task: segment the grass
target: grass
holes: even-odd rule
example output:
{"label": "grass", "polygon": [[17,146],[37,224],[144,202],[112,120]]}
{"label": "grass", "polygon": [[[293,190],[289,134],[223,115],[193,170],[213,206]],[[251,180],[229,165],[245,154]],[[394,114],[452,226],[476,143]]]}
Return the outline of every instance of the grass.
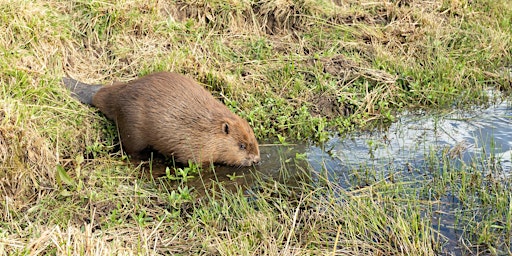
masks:
{"label": "grass", "polygon": [[[302,140],[325,141],[331,133],[368,128],[375,122],[393,122],[395,114],[403,110],[462,107],[489,102],[485,92],[490,86],[509,93],[512,49],[512,4],[507,0],[367,1],[239,1],[103,1],[87,0],[65,1],[34,1],[0,0],[0,85],[0,254],[165,254],[174,253],[207,254],[363,254],[384,255],[397,254],[432,255],[442,251],[442,241],[423,214],[436,214],[432,198],[419,196],[434,192],[433,197],[456,196],[464,205],[454,216],[459,222],[470,252],[478,249],[493,254],[509,253],[511,219],[509,185],[497,177],[479,174],[488,167],[473,166],[437,173],[418,188],[403,182],[392,183],[379,179],[348,191],[328,182],[316,187],[307,179],[292,188],[278,182],[262,180],[252,196],[242,194],[243,189],[229,190],[221,183],[206,191],[207,196],[197,197],[197,187],[146,177],[141,166],[130,164],[116,148],[116,128],[93,109],[82,105],[70,97],[60,83],[62,77],[68,75],[88,83],[106,83],[129,80],[158,70],[169,70],[186,74],[198,80],[231,109],[249,121],[259,139],[285,141]],[[482,219],[473,218],[470,211],[478,211]],[[377,170],[364,170],[360,177]]]}

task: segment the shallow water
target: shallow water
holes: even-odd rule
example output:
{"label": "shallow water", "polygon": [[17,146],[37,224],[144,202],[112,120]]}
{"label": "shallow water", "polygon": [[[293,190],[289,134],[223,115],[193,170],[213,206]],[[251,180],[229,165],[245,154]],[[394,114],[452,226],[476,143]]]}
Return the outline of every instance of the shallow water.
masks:
{"label": "shallow water", "polygon": [[334,166],[344,167],[372,166],[376,169],[386,171],[395,167],[404,166],[411,163],[424,161],[427,155],[432,151],[447,150],[450,155],[460,158],[463,162],[468,162],[477,157],[488,157],[492,153],[499,157],[504,173],[510,173],[511,166],[512,110],[506,102],[483,110],[470,113],[459,111],[432,116],[428,115],[405,115],[401,117],[387,129],[370,133],[352,134],[345,138],[334,137],[325,144],[323,148],[313,146],[308,151],[308,158],[312,163],[324,161],[330,158],[327,163]]}

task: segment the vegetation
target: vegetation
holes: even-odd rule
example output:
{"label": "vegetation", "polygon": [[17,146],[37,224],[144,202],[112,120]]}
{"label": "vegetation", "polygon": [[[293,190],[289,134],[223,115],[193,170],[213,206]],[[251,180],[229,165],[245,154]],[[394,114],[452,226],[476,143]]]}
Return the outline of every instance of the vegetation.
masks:
{"label": "vegetation", "polygon": [[[197,196],[199,188],[182,180],[202,177],[202,171],[193,165],[154,179],[147,176],[147,166],[130,163],[118,148],[116,127],[94,110],[72,99],[59,80],[65,75],[89,83],[106,83],[129,80],[155,71],[170,70],[186,74],[200,81],[229,107],[251,123],[259,140],[302,140],[325,141],[330,133],[367,128],[374,122],[393,122],[395,113],[406,109],[459,107],[488,103],[487,88],[492,87],[508,93],[511,87],[510,67],[512,63],[512,3],[507,0],[407,0],[385,1],[354,0],[336,1],[312,0],[253,1],[245,0],[218,1],[186,0],[168,1],[146,0],[98,1],[94,0],[46,1],[2,0],[0,4],[0,85],[0,254],[159,254],[180,253],[203,254],[260,254],[431,255],[442,252],[443,238],[431,228],[430,218],[436,213],[436,200],[444,196],[454,196],[466,206],[456,215],[466,239],[468,250],[496,254],[510,254],[511,217],[510,184],[501,180],[498,171],[486,165],[455,167],[443,156],[431,159],[431,174],[413,186],[408,181],[376,179],[345,191],[326,177],[313,182],[309,170],[293,187],[262,177],[247,196],[242,188],[228,191],[222,182],[206,190],[204,196]],[[472,218],[471,212],[476,210],[482,219]],[[282,172],[287,170],[284,158]],[[203,187],[211,182],[203,179]]]}

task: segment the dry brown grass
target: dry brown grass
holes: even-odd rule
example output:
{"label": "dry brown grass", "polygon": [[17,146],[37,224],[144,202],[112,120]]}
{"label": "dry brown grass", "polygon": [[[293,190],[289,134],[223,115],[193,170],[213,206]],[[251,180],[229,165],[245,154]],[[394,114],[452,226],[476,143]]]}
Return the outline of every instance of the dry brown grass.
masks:
{"label": "dry brown grass", "polygon": [[0,128],[0,159],[2,163],[0,175],[0,193],[5,200],[5,207],[14,211],[21,211],[25,210],[34,203],[38,196],[46,196],[55,186],[54,172],[57,161],[57,156],[55,151],[51,149],[50,143],[45,139],[41,135],[34,123],[20,120],[17,114],[21,103],[13,101],[9,102],[2,102],[0,110],[0,123],[2,124]]}

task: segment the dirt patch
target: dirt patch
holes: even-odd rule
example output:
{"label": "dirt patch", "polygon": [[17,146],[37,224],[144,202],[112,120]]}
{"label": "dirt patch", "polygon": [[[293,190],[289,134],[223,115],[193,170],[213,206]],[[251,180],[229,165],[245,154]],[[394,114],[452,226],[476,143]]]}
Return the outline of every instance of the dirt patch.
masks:
{"label": "dirt patch", "polygon": [[309,101],[312,103],[312,107],[310,109],[312,116],[320,116],[325,117],[328,119],[333,119],[340,116],[347,116],[353,113],[354,106],[347,103],[345,104],[340,102],[337,96],[332,94],[327,93],[318,94],[313,96]]}
{"label": "dirt patch", "polygon": [[359,65],[354,61],[347,59],[342,55],[338,55],[331,58],[325,58],[320,61],[323,63],[324,68],[324,72],[328,73],[334,76],[342,77],[355,78],[357,73],[359,69]]}
{"label": "dirt patch", "polygon": [[395,84],[397,77],[388,73],[384,71],[366,67],[369,64],[362,63],[358,63],[352,60],[346,58],[342,55],[338,55],[333,57],[320,59],[320,61],[324,67],[324,72],[328,73],[334,76],[339,77],[346,83],[350,83],[350,82],[360,78],[363,78],[373,83],[378,84]]}
{"label": "dirt patch", "polygon": [[[331,119],[340,116],[347,116],[358,112],[373,115],[379,115],[378,111],[373,106],[375,102],[386,101],[394,102],[393,98],[397,95],[397,91],[401,88],[396,85],[398,77],[381,70],[370,68],[370,64],[363,62],[359,62],[349,59],[342,55],[323,58],[311,61],[308,65],[319,65],[323,66],[323,71],[333,76],[337,81],[337,86],[319,94],[313,95],[309,100],[312,104],[311,112],[313,116],[323,116]],[[363,95],[360,88],[355,90],[353,88],[363,86]]]}

